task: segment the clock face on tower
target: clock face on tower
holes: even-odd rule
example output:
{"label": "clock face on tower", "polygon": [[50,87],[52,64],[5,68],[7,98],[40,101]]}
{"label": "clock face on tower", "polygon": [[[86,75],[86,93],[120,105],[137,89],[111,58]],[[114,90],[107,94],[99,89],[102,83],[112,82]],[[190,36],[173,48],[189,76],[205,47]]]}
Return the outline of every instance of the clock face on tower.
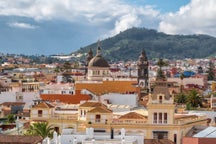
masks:
{"label": "clock face on tower", "polygon": [[140,88],[141,87],[145,87],[146,83],[145,85],[145,80],[140,80],[139,83]]}

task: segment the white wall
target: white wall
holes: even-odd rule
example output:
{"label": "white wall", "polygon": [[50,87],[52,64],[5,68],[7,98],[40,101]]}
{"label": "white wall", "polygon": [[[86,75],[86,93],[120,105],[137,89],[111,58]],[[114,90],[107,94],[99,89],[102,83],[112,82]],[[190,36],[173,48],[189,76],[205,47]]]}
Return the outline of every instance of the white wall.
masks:
{"label": "white wall", "polygon": [[107,99],[112,103],[110,104],[119,105],[129,105],[133,107],[137,107],[137,105],[138,95],[136,94],[126,94],[112,93],[108,93],[110,94],[106,94],[101,96],[101,100]]}

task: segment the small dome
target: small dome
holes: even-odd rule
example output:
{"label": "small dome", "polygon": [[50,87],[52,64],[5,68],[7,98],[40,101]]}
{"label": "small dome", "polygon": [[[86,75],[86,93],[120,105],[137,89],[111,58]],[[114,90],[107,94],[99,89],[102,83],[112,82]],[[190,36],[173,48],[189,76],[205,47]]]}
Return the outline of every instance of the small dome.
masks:
{"label": "small dome", "polygon": [[91,59],[88,65],[88,67],[109,67],[109,65],[105,59],[101,56],[100,55],[96,55],[95,57]]}

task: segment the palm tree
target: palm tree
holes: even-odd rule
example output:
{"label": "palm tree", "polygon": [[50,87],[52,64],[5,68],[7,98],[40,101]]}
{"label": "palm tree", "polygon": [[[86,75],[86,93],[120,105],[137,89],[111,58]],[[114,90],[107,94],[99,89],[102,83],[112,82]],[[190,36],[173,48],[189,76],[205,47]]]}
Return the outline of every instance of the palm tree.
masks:
{"label": "palm tree", "polygon": [[25,135],[38,135],[44,137],[42,138],[51,137],[53,136],[54,128],[53,129],[52,125],[48,125],[48,122],[39,122],[31,124],[29,128],[26,132]]}
{"label": "palm tree", "polygon": [[197,107],[201,104],[201,100],[202,101],[200,96],[198,92],[194,89],[190,91],[187,98],[187,102],[189,105],[190,103],[192,107]]}
{"label": "palm tree", "polygon": [[164,66],[165,66],[169,65],[167,63],[162,60],[164,59],[159,59],[157,63],[157,64],[159,67],[159,68],[157,72],[157,80],[162,79],[160,80],[165,80],[165,76],[162,70],[163,65]]}
{"label": "palm tree", "polygon": [[209,67],[207,72],[208,74],[208,80],[215,80],[215,75],[214,70],[215,66],[214,66],[213,62],[209,61]]}
{"label": "palm tree", "polygon": [[15,116],[13,114],[9,114],[7,117],[7,122],[10,123],[15,123]]}
{"label": "palm tree", "polygon": [[184,76],[183,71],[180,75],[181,82],[180,89],[181,94],[183,91],[183,86],[184,88],[183,83]]}
{"label": "palm tree", "polygon": [[187,98],[185,94],[183,93],[178,94],[175,98],[175,102],[179,104],[185,104],[187,102]]}

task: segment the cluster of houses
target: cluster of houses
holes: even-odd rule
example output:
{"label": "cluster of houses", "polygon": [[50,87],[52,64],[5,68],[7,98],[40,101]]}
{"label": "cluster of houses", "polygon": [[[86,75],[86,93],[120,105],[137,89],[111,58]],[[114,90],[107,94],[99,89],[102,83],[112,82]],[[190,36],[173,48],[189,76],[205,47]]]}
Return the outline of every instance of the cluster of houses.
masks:
{"label": "cluster of houses", "polygon": [[[175,96],[183,90],[187,90],[196,89],[208,94],[215,90],[216,84],[215,82],[208,83],[207,76],[204,72],[207,67],[202,67],[203,71],[186,72],[183,79],[178,76],[179,69],[182,64],[181,62],[170,63],[170,67],[164,67],[162,68],[167,78],[165,79],[155,76],[159,66],[153,65],[147,58],[145,51],[142,51],[136,63],[131,62],[125,67],[121,66],[122,63],[110,65],[103,57],[100,46],[98,46],[96,55],[90,50],[87,56],[85,67],[71,70],[64,73],[55,73],[53,69],[29,68],[18,68],[8,72],[2,72],[0,78],[0,118],[4,118],[10,114],[16,114],[16,124],[11,128],[4,126],[3,119],[0,128],[0,137],[3,135],[15,134],[17,138],[24,133],[29,124],[36,122],[41,122],[45,121],[54,127],[55,131],[53,139],[47,138],[36,143],[53,143],[76,144],[80,143],[87,144],[93,143],[97,144],[104,143],[141,144],[160,143],[188,144],[204,138],[205,140],[211,138],[206,135],[198,134],[210,126],[215,126],[216,114],[213,110],[211,114],[199,112],[191,113],[185,110],[184,105],[180,106],[174,102]],[[216,108],[216,99],[213,94],[207,101],[210,110]],[[186,65],[187,69],[181,69],[181,72],[188,70],[190,66],[195,68],[194,63],[191,61],[190,65]],[[212,135],[213,141],[216,142],[216,135]],[[68,83],[66,79],[73,79],[73,82]],[[199,61],[199,63],[209,63],[205,61]],[[9,138],[4,141],[13,140]],[[214,132],[214,128],[210,129]]]}

